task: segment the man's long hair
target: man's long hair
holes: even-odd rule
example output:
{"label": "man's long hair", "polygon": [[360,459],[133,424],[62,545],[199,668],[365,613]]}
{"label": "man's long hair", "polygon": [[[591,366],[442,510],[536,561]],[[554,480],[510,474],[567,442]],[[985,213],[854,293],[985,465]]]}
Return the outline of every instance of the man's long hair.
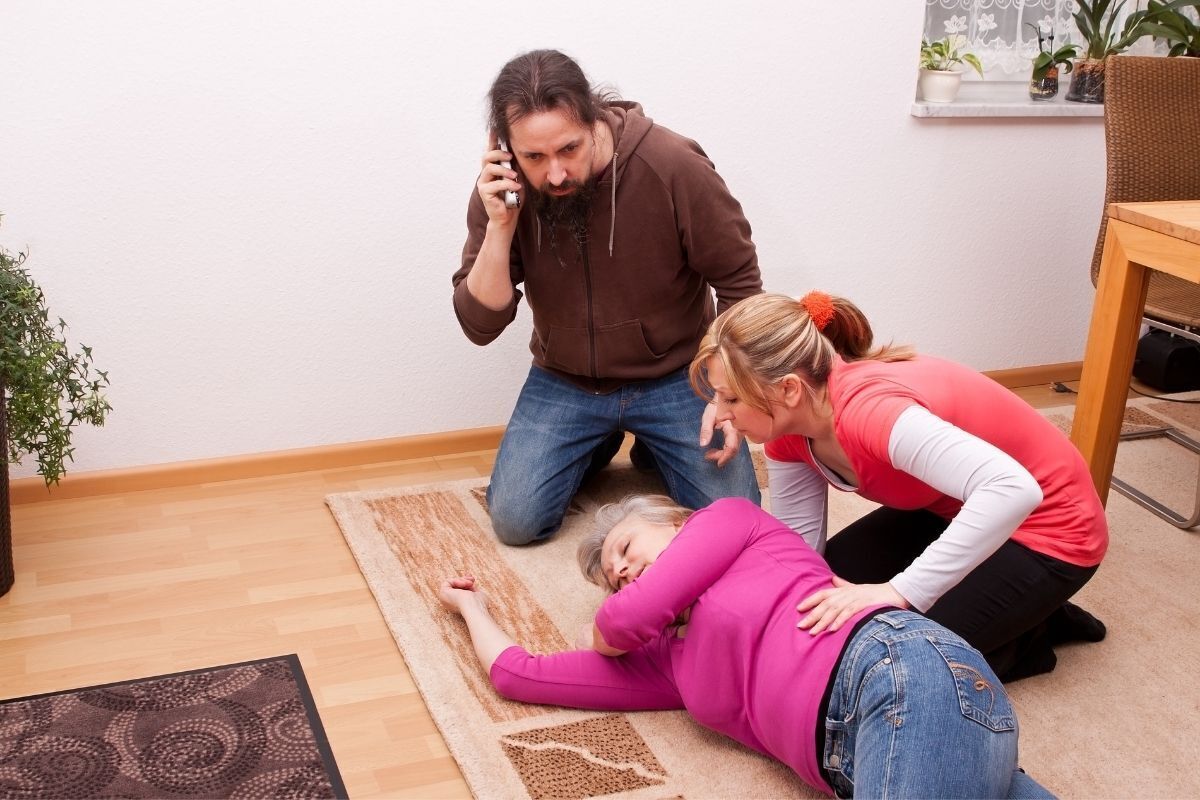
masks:
{"label": "man's long hair", "polygon": [[600,116],[605,105],[616,98],[615,93],[591,87],[581,68],[574,60],[556,50],[534,50],[515,57],[501,69],[488,94],[489,110],[489,127],[506,141],[510,141],[510,125],[531,114],[554,110],[562,110],[574,121],[589,129]]}

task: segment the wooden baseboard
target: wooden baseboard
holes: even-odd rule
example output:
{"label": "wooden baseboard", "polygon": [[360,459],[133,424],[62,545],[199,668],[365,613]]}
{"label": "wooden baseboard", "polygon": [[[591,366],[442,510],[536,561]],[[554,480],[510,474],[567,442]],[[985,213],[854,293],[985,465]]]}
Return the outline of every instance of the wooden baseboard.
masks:
{"label": "wooden baseboard", "polygon": [[191,485],[333,468],[450,455],[497,448],[504,431],[504,426],[489,427],[254,454],[118,469],[67,474],[57,485],[48,488],[40,477],[14,478],[10,484],[10,503],[17,504]]}
{"label": "wooden baseboard", "polygon": [[[504,431],[504,426],[489,427],[247,455],[120,469],[69,474],[57,485],[48,489],[39,477],[13,479],[10,484],[10,503],[16,504],[209,483],[325,469],[456,454],[497,448]],[[1014,388],[1063,381],[1078,381],[1081,372],[1082,362],[1065,363],[984,372],[1003,386]]]}
{"label": "wooden baseboard", "polygon": [[1012,389],[1056,382],[1072,382],[1080,380],[1082,369],[1082,361],[1077,361],[1001,370],[986,371],[983,373],[1007,388]]}

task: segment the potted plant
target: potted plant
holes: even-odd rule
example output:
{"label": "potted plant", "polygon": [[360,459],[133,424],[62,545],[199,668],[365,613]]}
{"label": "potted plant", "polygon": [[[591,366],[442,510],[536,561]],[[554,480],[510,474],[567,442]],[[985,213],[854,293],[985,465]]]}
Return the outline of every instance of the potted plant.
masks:
{"label": "potted plant", "polygon": [[1059,66],[1063,67],[1066,74],[1072,71],[1072,61],[1079,53],[1078,45],[1066,44],[1054,49],[1054,31],[1044,35],[1040,26],[1025,23],[1033,28],[1037,36],[1039,53],[1033,60],[1033,66],[1029,88],[1030,97],[1035,100],[1046,100],[1053,99],[1059,91]]}
{"label": "potted plant", "polygon": [[1168,3],[1161,0],[1149,0],[1143,30],[1145,34],[1165,41],[1169,49],[1167,55],[1173,57],[1177,56],[1200,57],[1200,24],[1180,10],[1185,7],[1200,8],[1200,0],[1174,0]]}
{"label": "potted plant", "polygon": [[983,68],[977,56],[963,49],[967,38],[959,34],[950,34],[933,42],[922,38],[919,64],[920,70],[918,87],[921,98],[928,102],[945,103],[952,102],[957,95],[964,70],[960,65],[969,65],[983,78]]}
{"label": "potted plant", "polygon": [[1129,15],[1118,32],[1116,23],[1127,0],[1085,0],[1074,0],[1078,10],[1072,15],[1084,44],[1082,58],[1076,59],[1069,90],[1066,99],[1073,102],[1102,103],[1104,84],[1104,59],[1108,56],[1123,52],[1146,33],[1144,27],[1146,12],[1139,9]]}
{"label": "potted plant", "polygon": [[61,318],[52,323],[41,291],[24,266],[27,254],[23,252],[14,255],[0,247],[0,439],[8,450],[0,468],[0,597],[10,589],[14,579],[12,551],[8,463],[18,463],[25,454],[33,454],[47,486],[58,482],[74,452],[70,443],[73,428],[83,422],[101,426],[111,408],[101,390],[109,384],[107,373],[93,368],[91,349],[84,345],[74,354],[65,339],[66,324]]}

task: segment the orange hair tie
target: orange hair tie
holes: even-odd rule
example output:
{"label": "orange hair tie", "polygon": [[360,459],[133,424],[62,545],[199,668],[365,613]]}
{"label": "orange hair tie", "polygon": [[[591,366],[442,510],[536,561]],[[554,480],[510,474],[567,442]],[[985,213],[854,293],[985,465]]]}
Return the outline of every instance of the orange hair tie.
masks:
{"label": "orange hair tie", "polygon": [[823,331],[833,319],[836,313],[831,296],[826,293],[817,290],[813,290],[800,299],[800,303],[812,320],[819,331]]}

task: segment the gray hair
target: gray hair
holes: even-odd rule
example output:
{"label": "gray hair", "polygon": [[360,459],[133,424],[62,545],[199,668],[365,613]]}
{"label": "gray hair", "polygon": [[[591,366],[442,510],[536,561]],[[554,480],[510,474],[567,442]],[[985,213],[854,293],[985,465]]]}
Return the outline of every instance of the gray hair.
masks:
{"label": "gray hair", "polygon": [[614,527],[630,516],[635,516],[648,523],[682,525],[693,512],[664,495],[644,495],[628,495],[618,502],[605,504],[595,514],[592,530],[585,535],[578,546],[577,557],[580,568],[587,580],[611,592],[615,590],[608,582],[604,574],[601,559],[603,544]]}

